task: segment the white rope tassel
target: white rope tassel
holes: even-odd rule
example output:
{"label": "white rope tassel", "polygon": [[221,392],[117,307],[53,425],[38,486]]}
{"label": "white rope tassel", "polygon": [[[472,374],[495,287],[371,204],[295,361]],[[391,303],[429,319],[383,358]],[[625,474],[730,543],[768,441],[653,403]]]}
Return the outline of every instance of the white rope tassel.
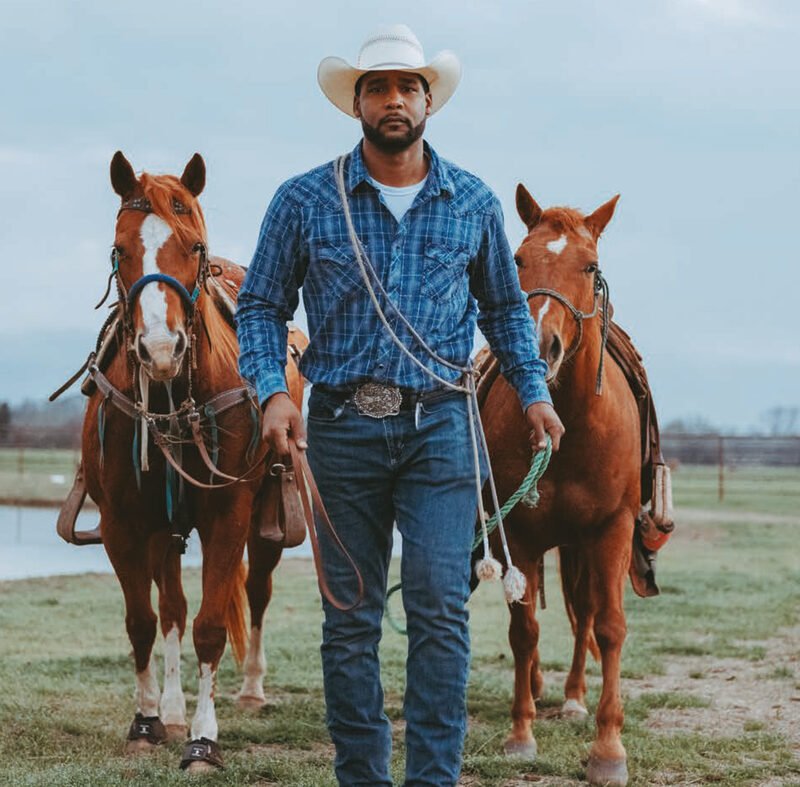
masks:
{"label": "white rope tassel", "polygon": [[[140,461],[141,471],[145,472],[149,471],[149,463],[148,459],[149,449],[149,430],[146,418],[143,414],[141,418],[140,443]],[[139,383],[141,399],[141,404],[143,412],[149,412],[149,378],[141,365],[139,368]]]}
{"label": "white rope tassel", "polygon": [[502,564],[496,559],[490,555],[485,557],[477,562],[475,568],[475,574],[479,581],[497,581],[501,579],[502,575]]}
{"label": "white rope tassel", "polygon": [[506,601],[510,604],[517,602],[521,602],[525,595],[527,584],[526,578],[522,571],[513,565],[509,565],[503,580],[503,584]]}

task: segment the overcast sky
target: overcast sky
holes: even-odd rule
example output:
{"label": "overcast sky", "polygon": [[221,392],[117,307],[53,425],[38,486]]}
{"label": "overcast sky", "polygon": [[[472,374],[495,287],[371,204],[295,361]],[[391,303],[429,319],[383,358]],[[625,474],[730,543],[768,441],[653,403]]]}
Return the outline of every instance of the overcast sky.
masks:
{"label": "overcast sky", "polygon": [[203,200],[212,252],[248,265],[265,207],[279,182],[353,147],[360,127],[327,102],[315,82],[319,59],[334,53],[353,62],[361,42],[377,24],[404,21],[418,34],[429,58],[442,48],[453,49],[463,61],[464,78],[452,101],[430,121],[426,136],[441,154],[484,178],[504,202],[509,239],[515,247],[524,235],[513,208],[514,187],[522,180],[542,206],[569,204],[589,212],[618,191],[623,195],[599,248],[601,264],[610,283],[617,319],[632,334],[647,363],[662,421],[698,415],[731,429],[758,425],[761,412],[775,405],[800,406],[800,343],[797,336],[797,246],[794,238],[800,204],[800,6],[795,0],[620,0],[593,2],[430,0],[389,5],[375,2],[117,2],[4,0],[0,20],[0,66],[3,76],[0,128],[0,258],[6,272],[0,294],[0,399],[42,398],[84,359],[103,316],[91,310],[103,290],[118,199],[108,184],[108,164],[115,150],[122,149],[137,170],[178,173],[195,150],[205,156],[209,174]]}

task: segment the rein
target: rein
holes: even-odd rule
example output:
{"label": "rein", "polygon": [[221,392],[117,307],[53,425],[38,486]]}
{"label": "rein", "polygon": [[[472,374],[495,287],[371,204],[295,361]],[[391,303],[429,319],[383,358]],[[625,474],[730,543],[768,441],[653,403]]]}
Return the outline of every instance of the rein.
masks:
{"label": "rein", "polygon": [[608,283],[598,267],[594,273],[594,293],[593,308],[591,312],[583,312],[576,307],[560,292],[547,288],[537,288],[526,293],[527,301],[539,296],[550,296],[564,306],[573,318],[577,326],[577,335],[565,353],[564,361],[571,359],[579,349],[583,338],[583,327],[584,321],[597,316],[602,298],[601,321],[601,345],[595,391],[596,396],[602,394],[602,375],[610,322],[609,308],[610,304]]}

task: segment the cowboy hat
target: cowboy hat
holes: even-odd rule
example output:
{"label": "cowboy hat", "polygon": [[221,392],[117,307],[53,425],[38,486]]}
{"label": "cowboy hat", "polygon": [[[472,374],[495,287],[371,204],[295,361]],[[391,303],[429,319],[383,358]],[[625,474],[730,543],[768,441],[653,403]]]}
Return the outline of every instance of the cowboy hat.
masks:
{"label": "cowboy hat", "polygon": [[337,108],[354,118],[353,103],[356,81],[369,71],[399,70],[421,75],[428,83],[432,97],[431,114],[439,110],[453,94],[461,78],[461,65],[455,54],[447,50],[440,52],[427,65],[421,44],[415,35],[405,24],[383,25],[369,36],[360,49],[355,68],[340,57],[329,56],[323,59],[318,68],[318,82],[324,94]]}

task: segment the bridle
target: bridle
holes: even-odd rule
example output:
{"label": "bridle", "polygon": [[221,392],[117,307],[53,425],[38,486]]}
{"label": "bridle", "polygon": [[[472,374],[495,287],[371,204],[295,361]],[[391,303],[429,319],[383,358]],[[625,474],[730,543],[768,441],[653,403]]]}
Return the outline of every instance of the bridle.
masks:
{"label": "bridle", "polygon": [[[98,417],[100,423],[104,423],[104,404],[108,401],[135,422],[135,439],[134,460],[138,483],[140,472],[148,469],[147,440],[151,437],[172,470],[184,480],[199,488],[213,489],[252,479],[255,472],[261,472],[260,462],[253,460],[257,443],[253,438],[247,452],[250,467],[240,476],[232,476],[219,470],[216,464],[216,416],[241,403],[249,403],[255,414],[259,414],[253,389],[246,385],[219,393],[203,404],[198,406],[193,397],[193,370],[197,370],[196,339],[196,321],[202,324],[210,346],[210,335],[197,305],[201,291],[208,290],[207,277],[220,275],[223,269],[209,262],[206,244],[199,240],[191,249],[198,254],[198,269],[191,292],[178,279],[163,273],[145,274],[126,289],[120,271],[121,249],[114,245],[111,254],[111,271],[104,296],[95,308],[99,308],[108,299],[112,281],[116,282],[118,294],[117,307],[123,334],[122,345],[127,348],[133,384],[134,400],[118,389],[103,375],[91,354],[87,366],[89,373],[103,396]],[[170,396],[170,411],[166,413],[149,411],[148,383],[143,377],[141,365],[134,346],[133,312],[137,301],[146,285],[155,282],[166,284],[178,294],[185,308],[188,363],[187,368],[187,394],[181,405],[175,409]],[[171,443],[182,443],[181,432],[187,428],[204,464],[211,473],[211,483],[205,483],[189,475],[181,465],[180,449],[176,459],[171,448]],[[122,201],[117,218],[124,210],[134,210],[149,214],[154,212],[150,199],[138,197]],[[208,422],[213,435],[213,447],[210,453],[205,445],[200,422]],[[171,205],[176,214],[191,214],[191,210],[174,197]],[[254,434],[257,434],[258,418],[254,418]],[[214,483],[214,477],[225,481]]]}
{"label": "bridle", "polygon": [[[187,335],[191,336],[197,300],[211,271],[206,244],[199,240],[192,248],[192,252],[198,254],[198,269],[191,293],[177,278],[161,273],[147,274],[136,280],[127,291],[120,275],[120,266],[121,250],[116,246],[112,247],[111,258],[112,270],[110,274],[105,294],[95,308],[99,308],[108,298],[112,279],[116,281],[126,329],[131,337],[133,332],[132,315],[137,300],[146,285],[155,282],[164,283],[173,289],[180,297],[186,311],[187,321]],[[148,214],[153,213],[152,204],[148,198],[138,197],[123,201],[118,211],[117,218],[126,210],[134,210]],[[174,213],[181,215],[191,215],[191,209],[173,197],[172,206]]]}
{"label": "bridle", "polygon": [[607,343],[610,319],[609,308],[610,308],[609,287],[599,267],[594,270],[593,295],[593,308],[591,312],[583,312],[573,305],[570,300],[558,291],[547,288],[537,288],[525,293],[528,301],[537,296],[546,296],[551,297],[565,307],[577,324],[577,335],[566,352],[563,360],[566,361],[573,357],[579,348],[583,337],[583,325],[585,320],[595,317],[600,310],[602,319],[600,357],[597,374],[595,391],[596,395],[600,395],[602,391],[602,375],[604,364],[604,356]]}

